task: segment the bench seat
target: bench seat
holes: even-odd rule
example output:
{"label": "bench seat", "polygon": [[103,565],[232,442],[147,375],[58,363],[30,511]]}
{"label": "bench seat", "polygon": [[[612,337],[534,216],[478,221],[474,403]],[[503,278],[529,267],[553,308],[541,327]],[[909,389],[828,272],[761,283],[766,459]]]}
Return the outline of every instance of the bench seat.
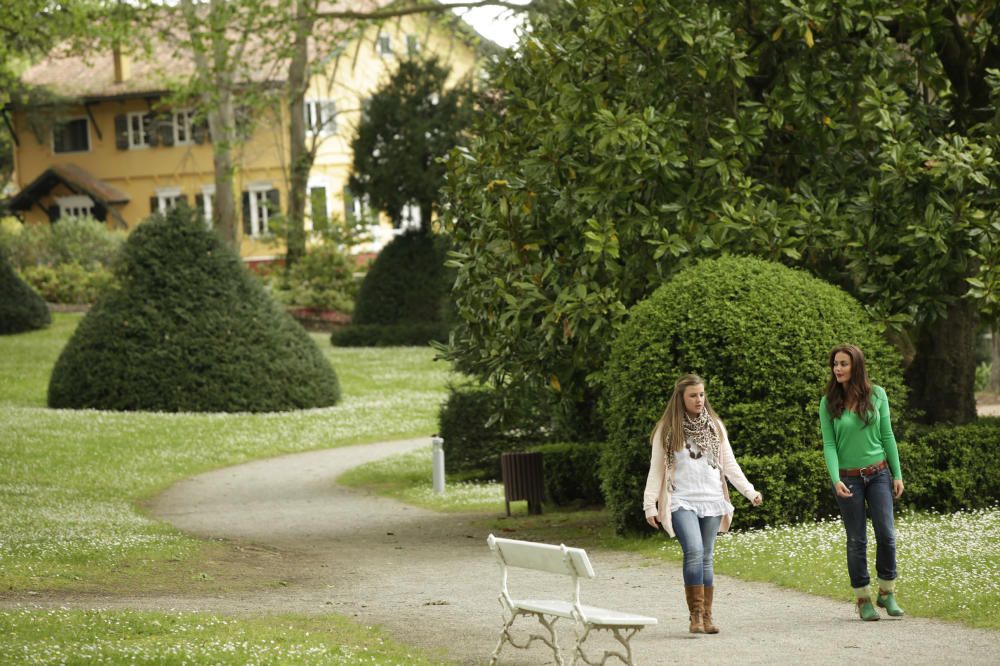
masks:
{"label": "bench seat", "polygon": [[[537,640],[545,643],[552,650],[557,664],[564,665],[554,624],[560,619],[569,619],[577,626],[577,633],[573,654],[573,663],[603,664],[613,657],[631,666],[633,662],[630,639],[644,627],[656,625],[658,620],[653,617],[581,604],[579,578],[593,578],[595,574],[584,549],[497,538],[490,534],[488,543],[502,569],[502,585],[499,598],[505,617],[500,639],[491,658],[491,664],[495,664],[504,645],[509,642],[514,648],[525,649]],[[511,596],[508,587],[508,566],[568,576],[573,579],[574,593],[565,599],[519,599]],[[583,645],[592,630],[609,630],[625,652],[605,650],[600,661],[591,661],[583,650]],[[510,631],[515,619],[522,615],[534,616],[546,630],[547,634],[530,634],[524,644],[517,644]]]}

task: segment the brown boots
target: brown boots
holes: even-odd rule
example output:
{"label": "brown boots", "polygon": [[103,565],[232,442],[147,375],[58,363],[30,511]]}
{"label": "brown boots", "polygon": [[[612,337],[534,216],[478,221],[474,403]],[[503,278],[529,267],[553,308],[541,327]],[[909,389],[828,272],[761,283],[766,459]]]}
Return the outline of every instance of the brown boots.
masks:
{"label": "brown boots", "polygon": [[689,633],[695,633],[718,634],[720,629],[712,622],[712,608],[714,593],[714,587],[705,587],[701,585],[685,586],[685,590],[690,617]]}
{"label": "brown boots", "polygon": [[703,585],[693,585],[685,587],[686,598],[689,611],[690,622],[689,633],[705,633],[703,620],[705,599],[704,596],[705,589]]}
{"label": "brown boots", "polygon": [[713,624],[712,615],[712,609],[714,593],[714,586],[704,587],[704,604],[703,621],[704,633],[709,634],[715,634],[719,633],[719,627]]}

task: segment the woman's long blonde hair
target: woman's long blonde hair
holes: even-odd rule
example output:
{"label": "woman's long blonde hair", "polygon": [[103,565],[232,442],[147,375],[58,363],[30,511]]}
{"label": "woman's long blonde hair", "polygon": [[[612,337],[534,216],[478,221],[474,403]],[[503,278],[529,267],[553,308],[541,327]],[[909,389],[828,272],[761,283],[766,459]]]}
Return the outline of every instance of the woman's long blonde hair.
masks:
{"label": "woman's long blonde hair", "polygon": [[[680,451],[684,446],[685,438],[683,428],[685,410],[683,397],[687,388],[697,385],[705,386],[705,381],[699,376],[695,374],[685,374],[676,381],[670,398],[663,413],[654,428],[650,438],[655,437],[657,430],[660,430],[660,442],[665,451]],[[709,415],[717,425],[721,421],[711,406],[706,393],[704,404]]]}

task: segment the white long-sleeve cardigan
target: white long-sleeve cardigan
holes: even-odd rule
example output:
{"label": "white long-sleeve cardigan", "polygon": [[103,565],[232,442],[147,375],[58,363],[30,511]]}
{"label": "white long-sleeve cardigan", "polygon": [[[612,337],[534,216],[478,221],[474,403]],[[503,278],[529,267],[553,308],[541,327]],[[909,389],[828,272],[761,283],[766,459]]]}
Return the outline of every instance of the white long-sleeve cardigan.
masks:
{"label": "white long-sleeve cardigan", "polygon": [[[669,478],[667,472],[667,457],[660,440],[661,427],[657,427],[651,438],[652,455],[643,498],[643,509],[647,517],[656,516],[663,528],[673,537],[670,502],[671,498],[670,488],[676,466],[671,466]],[[720,448],[717,458],[719,462],[719,476],[725,500],[731,502],[726,479],[743,495],[752,501],[758,493],[746,477],[736,460],[729,441],[727,432],[721,421],[716,421],[720,431]],[[730,512],[723,516],[720,527],[721,533],[728,530],[734,514]]]}

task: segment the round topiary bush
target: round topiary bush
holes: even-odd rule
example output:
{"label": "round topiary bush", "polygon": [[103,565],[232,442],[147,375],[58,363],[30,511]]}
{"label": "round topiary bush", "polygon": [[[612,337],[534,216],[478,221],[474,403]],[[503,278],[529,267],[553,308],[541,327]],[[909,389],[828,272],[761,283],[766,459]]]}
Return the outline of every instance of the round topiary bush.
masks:
{"label": "round topiary bush", "polygon": [[[410,324],[440,324],[445,320],[450,291],[450,285],[444,263],[443,241],[426,232],[415,230],[399,235],[381,251],[369,269],[360,287],[356,301],[352,323],[363,327],[377,338],[374,327],[381,326],[405,327]],[[334,335],[333,344],[359,344],[346,336],[342,341]]]}
{"label": "round topiary bush", "polygon": [[20,278],[6,257],[4,252],[0,250],[0,334],[11,334],[39,329],[48,325],[51,320],[47,304],[33,288]]}
{"label": "round topiary bush", "polygon": [[115,268],[116,283],[100,297],[79,325],[57,361],[50,380],[48,398],[50,407],[125,410],[220,412],[268,412],[335,405],[341,392],[336,374],[307,333],[268,296],[231,249],[203,225],[198,214],[183,206],[164,216],[155,215],[138,226],[127,239]]}
{"label": "round topiary bush", "polygon": [[[605,415],[610,439],[603,461],[603,488],[618,531],[647,528],[641,508],[642,494],[650,457],[650,433],[668,401],[675,380],[684,373],[694,372],[705,378],[708,397],[726,425],[735,453],[748,473],[753,459],[771,456],[768,477],[750,479],[769,499],[756,519],[740,512],[738,525],[746,526],[762,516],[774,521],[803,519],[830,506],[814,493],[830,494],[824,474],[802,475],[802,459],[823,458],[817,407],[828,377],[827,358],[832,346],[849,341],[865,350],[871,380],[887,389],[895,416],[906,405],[901,358],[853,298],[832,285],[782,265],[753,258],[729,257],[703,261],[681,272],[632,309],[628,320],[616,337],[602,381],[605,388]],[[795,514],[796,504],[806,508],[801,516]],[[787,470],[779,462],[790,460]]]}

